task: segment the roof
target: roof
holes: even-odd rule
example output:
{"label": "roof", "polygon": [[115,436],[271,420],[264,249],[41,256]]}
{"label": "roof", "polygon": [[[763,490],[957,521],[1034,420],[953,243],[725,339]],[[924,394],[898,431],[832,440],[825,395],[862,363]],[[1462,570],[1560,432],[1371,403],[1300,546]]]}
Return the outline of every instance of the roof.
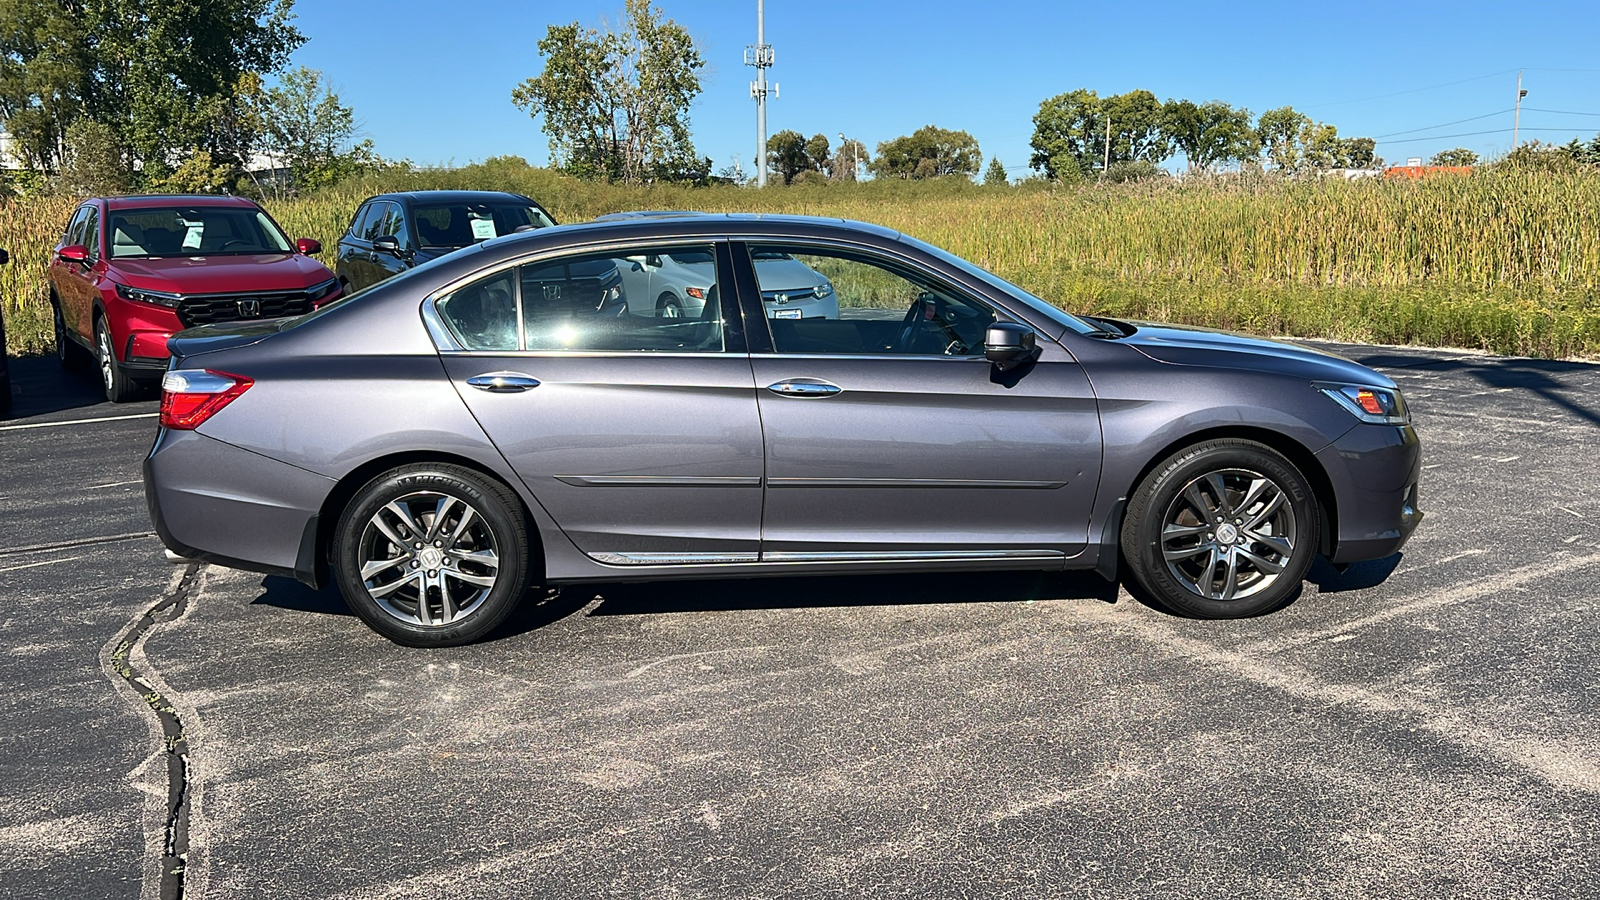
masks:
{"label": "roof", "polygon": [[532,199],[514,192],[462,190],[422,190],[393,192],[375,195],[372,199],[404,199],[414,202],[468,203],[475,202],[528,202]]}
{"label": "roof", "polygon": [[672,237],[799,238],[810,236],[837,238],[853,232],[865,243],[882,243],[900,240],[900,232],[873,224],[830,217],[741,213],[705,213],[676,216],[637,216],[556,226],[494,238],[479,245],[484,248],[509,247],[514,243],[569,243],[578,244],[615,238],[647,240]]}
{"label": "roof", "polygon": [[254,208],[258,205],[246,198],[233,196],[208,195],[160,194],[145,194],[102,198],[108,209],[119,209],[140,208],[161,205],[240,207]]}

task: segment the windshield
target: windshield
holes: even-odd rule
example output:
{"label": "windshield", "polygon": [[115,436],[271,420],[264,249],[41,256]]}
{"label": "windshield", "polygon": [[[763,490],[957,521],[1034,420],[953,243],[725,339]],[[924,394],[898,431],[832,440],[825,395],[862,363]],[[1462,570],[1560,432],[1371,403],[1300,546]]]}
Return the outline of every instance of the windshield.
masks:
{"label": "windshield", "polygon": [[538,207],[521,204],[486,204],[461,202],[455,203],[418,205],[414,207],[418,243],[423,247],[440,248],[459,248],[507,234],[552,226],[554,222]]}
{"label": "windshield", "polygon": [[111,257],[185,257],[295,252],[287,238],[265,213],[253,208],[200,206],[129,209],[112,211],[110,215]]}
{"label": "windshield", "polygon": [[1050,319],[1080,334],[1101,334],[1103,329],[1066,312],[1004,279],[942,249],[902,234],[899,240],[931,254],[977,279],[1025,303]]}

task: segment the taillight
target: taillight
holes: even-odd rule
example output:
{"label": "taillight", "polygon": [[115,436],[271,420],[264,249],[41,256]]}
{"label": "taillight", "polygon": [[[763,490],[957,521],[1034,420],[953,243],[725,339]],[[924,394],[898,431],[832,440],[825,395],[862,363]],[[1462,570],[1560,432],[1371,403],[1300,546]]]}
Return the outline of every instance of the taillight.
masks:
{"label": "taillight", "polygon": [[254,382],[248,377],[210,370],[192,369],[180,369],[167,372],[163,378],[160,411],[160,425],[171,429],[194,430],[248,389]]}

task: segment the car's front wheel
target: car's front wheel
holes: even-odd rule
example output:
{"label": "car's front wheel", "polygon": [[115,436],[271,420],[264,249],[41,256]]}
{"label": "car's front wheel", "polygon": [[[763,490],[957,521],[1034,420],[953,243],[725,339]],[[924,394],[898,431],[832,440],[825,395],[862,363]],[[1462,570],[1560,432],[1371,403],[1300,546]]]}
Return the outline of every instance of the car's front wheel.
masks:
{"label": "car's front wheel", "polygon": [[1139,485],[1129,503],[1121,532],[1122,550],[1135,580],[1160,603],[1179,613],[1200,618],[1240,618],[1268,612],[1282,605],[1300,585],[1319,545],[1317,499],[1303,474],[1286,457],[1264,444],[1240,439],[1219,439],[1194,445],[1162,461]]}
{"label": "car's front wheel", "polygon": [[136,381],[126,375],[118,364],[114,354],[109,329],[104,318],[100,316],[95,323],[95,333],[98,363],[107,400],[113,403],[123,403],[135,399],[140,392],[140,387]]}
{"label": "car's front wheel", "polygon": [[664,293],[657,299],[657,317],[675,319],[684,317],[682,305],[678,299],[670,293]]}
{"label": "car's front wheel", "polygon": [[530,587],[530,539],[517,500],[508,488],[466,468],[443,464],[421,464],[399,467],[373,479],[354,496],[337,525],[332,555],[337,580],[349,605],[371,628],[399,644],[416,647],[440,647],[469,643],[485,636],[511,613]]}

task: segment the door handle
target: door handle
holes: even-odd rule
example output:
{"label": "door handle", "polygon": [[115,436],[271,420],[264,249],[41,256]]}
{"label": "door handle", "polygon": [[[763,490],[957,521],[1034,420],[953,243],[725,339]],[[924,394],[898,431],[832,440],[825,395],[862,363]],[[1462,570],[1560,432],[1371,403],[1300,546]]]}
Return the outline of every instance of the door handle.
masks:
{"label": "door handle", "polygon": [[467,379],[467,384],[475,388],[492,393],[515,393],[527,391],[540,385],[539,381],[525,374],[513,372],[494,372],[471,377]]}
{"label": "door handle", "polygon": [[823,380],[812,378],[795,378],[781,381],[768,386],[768,390],[781,396],[801,398],[820,398],[833,396],[842,392],[842,387]]}

